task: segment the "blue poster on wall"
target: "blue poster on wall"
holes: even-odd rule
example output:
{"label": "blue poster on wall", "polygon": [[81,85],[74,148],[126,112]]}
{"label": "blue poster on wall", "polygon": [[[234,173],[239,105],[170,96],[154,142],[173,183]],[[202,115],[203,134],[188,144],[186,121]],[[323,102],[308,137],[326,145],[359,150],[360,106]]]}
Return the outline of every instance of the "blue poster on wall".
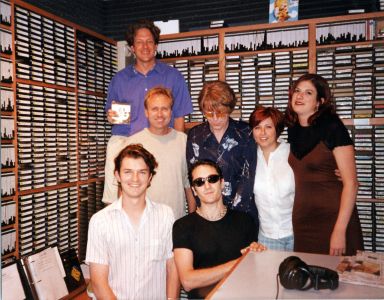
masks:
{"label": "blue poster on wall", "polygon": [[293,21],[298,20],[298,6],[299,0],[270,0],[269,13],[269,23],[283,22],[288,21]]}

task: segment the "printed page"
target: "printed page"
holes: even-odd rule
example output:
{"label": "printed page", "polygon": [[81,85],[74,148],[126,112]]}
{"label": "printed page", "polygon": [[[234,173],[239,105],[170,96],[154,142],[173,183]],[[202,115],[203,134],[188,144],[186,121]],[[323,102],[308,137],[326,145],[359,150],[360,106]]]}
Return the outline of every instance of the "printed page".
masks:
{"label": "printed page", "polygon": [[67,295],[68,291],[62,274],[62,271],[58,263],[55,252],[54,248],[48,248],[40,252],[32,255],[28,257],[28,265],[36,292],[40,300],[54,300],[59,299]]}
{"label": "printed page", "polygon": [[26,298],[19,273],[17,267],[16,263],[4,268],[3,267],[1,274],[2,274],[1,278],[2,284],[2,300],[22,300],[26,299]]}

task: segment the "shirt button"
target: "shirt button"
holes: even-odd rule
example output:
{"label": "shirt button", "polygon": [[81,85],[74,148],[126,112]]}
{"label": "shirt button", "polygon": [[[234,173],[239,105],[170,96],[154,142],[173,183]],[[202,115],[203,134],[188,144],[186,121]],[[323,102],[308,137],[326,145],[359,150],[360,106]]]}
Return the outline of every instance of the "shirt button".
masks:
{"label": "shirt button", "polygon": [[149,89],[145,88],[145,92],[146,91]]}

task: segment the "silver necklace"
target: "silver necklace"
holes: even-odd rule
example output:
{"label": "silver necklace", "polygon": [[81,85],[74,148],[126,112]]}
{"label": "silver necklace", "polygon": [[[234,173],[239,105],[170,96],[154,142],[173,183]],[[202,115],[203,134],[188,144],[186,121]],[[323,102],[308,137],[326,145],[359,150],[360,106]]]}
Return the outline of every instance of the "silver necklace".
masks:
{"label": "silver necklace", "polygon": [[227,207],[225,205],[224,207],[221,211],[217,212],[214,216],[209,216],[202,212],[200,208],[197,208],[196,210],[197,214],[198,214],[205,219],[209,221],[216,221],[221,219],[226,215],[227,211]]}

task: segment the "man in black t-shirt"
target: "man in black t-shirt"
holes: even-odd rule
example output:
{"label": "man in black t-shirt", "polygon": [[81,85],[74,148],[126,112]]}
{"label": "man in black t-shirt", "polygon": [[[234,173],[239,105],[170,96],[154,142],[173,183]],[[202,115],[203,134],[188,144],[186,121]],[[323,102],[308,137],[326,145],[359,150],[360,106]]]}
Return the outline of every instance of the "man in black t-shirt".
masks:
{"label": "man in black t-shirt", "polygon": [[220,168],[212,161],[205,160],[194,163],[189,172],[189,179],[191,183],[193,193],[200,198],[201,204],[196,211],[176,221],[173,227],[173,243],[174,257],[182,285],[188,293],[189,298],[204,298],[218,281],[222,279],[225,275],[234,265],[239,257],[248,249],[259,251],[265,250],[264,246],[257,243],[257,234],[252,217],[244,212],[230,210],[223,204],[222,193],[224,182]]}

